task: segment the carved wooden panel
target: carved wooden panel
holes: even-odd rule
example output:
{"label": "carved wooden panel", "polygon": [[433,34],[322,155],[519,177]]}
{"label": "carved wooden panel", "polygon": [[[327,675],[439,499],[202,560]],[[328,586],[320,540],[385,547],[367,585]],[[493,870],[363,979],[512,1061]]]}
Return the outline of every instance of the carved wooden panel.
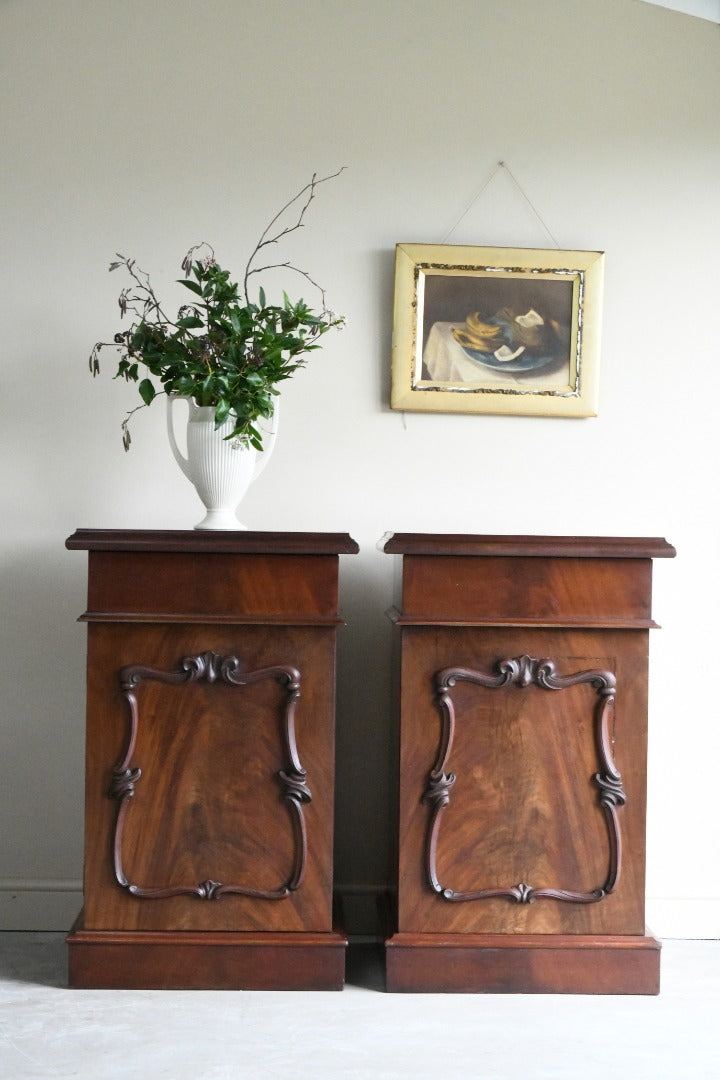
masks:
{"label": "carved wooden panel", "polygon": [[[283,899],[300,887],[304,875],[307,857],[307,836],[302,804],[311,800],[306,773],[299,760],[295,732],[295,709],[300,696],[300,673],[292,667],[276,666],[243,672],[238,657],[208,653],[184,658],[178,669],[169,671],[138,665],[124,667],[120,674],[120,685],[129,707],[130,723],[128,742],[122,759],[115,768],[109,795],[118,801],[113,844],[113,862],[116,881],[133,896],[144,899],[163,899],[174,896],[188,895],[208,900],[217,900],[224,896],[235,894],[271,900]],[[286,879],[275,888],[259,888],[237,883],[226,883],[210,878],[195,884],[164,884],[140,885],[129,882],[125,870],[123,856],[123,841],[125,822],[143,771],[134,761],[141,712],[138,701],[139,690],[143,681],[150,680],[174,686],[185,686],[203,679],[212,685],[219,680],[234,687],[246,687],[268,679],[274,680],[285,688],[286,697],[282,714],[282,734],[284,767],[277,772],[282,797],[288,807],[294,840],[294,853],[292,867]],[[238,703],[237,723],[243,723],[242,706]]]}
{"label": "carved wooden panel", "polygon": [[[615,888],[621,872],[622,846],[617,811],[626,801],[621,778],[611,754],[609,720],[615,703],[616,679],[610,671],[586,670],[566,675],[559,674],[550,659],[534,659],[526,654],[516,658],[506,658],[497,663],[494,673],[462,668],[446,668],[435,676],[436,696],[442,719],[440,745],[435,765],[432,770],[422,799],[432,807],[428,828],[426,855],[428,880],[434,892],[450,902],[472,901],[503,897],[525,904],[541,899],[583,904],[599,902]],[[491,689],[513,686],[522,688],[534,685],[549,691],[559,691],[585,683],[590,684],[596,692],[594,734],[599,770],[591,777],[599,792],[599,804],[605,815],[608,833],[608,870],[603,884],[585,891],[556,887],[539,887],[523,882],[507,886],[479,888],[470,891],[456,890],[441,883],[438,877],[437,856],[442,817],[450,802],[450,793],[457,776],[448,770],[448,763],[452,753],[456,720],[451,690],[460,681]]]}
{"label": "carved wooden panel", "polygon": [[330,931],[332,922],[334,627],[234,627],[95,623],[89,626],[87,782],[84,926],[91,930],[109,927],[120,930]]}
{"label": "carved wooden panel", "polygon": [[647,631],[499,627],[403,627],[399,891],[399,932],[549,934],[644,933],[644,861],[637,856],[644,842]]}

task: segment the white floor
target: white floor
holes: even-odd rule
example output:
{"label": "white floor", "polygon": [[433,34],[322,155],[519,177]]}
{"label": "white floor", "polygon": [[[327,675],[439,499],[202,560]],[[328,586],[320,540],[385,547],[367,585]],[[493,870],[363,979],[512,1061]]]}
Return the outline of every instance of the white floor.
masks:
{"label": "white floor", "polygon": [[65,940],[60,934],[2,933],[0,937],[0,1077],[4,1080],[125,1080],[233,1080],[282,1078],[286,1080],[325,1080],[329,1078],[477,1080],[720,1080],[720,941],[666,941],[663,946],[662,989],[659,998],[465,995],[389,995],[384,993],[380,951],[366,947],[350,950],[346,990],[338,993],[139,991],[75,991],[65,988]]}

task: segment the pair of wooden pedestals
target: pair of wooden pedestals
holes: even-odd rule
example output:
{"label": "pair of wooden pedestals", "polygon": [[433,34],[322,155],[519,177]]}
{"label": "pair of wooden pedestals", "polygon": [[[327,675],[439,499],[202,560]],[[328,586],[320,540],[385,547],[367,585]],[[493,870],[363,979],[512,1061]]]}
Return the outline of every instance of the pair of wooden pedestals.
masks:
{"label": "pair of wooden pedestals", "polygon": [[[70,984],[77,987],[341,989],[344,979],[346,937],[333,923],[334,705],[339,556],[359,550],[348,534],[79,531],[67,540],[68,548],[88,551],[88,654],[84,910],[68,939]],[[390,991],[657,993],[659,985],[659,943],[645,932],[644,907],[647,666],[652,559],[675,555],[671,545],[656,539],[503,537],[395,534],[384,550],[402,557],[402,600],[393,613],[401,638],[399,829],[396,930],[386,943],[387,985]]]}

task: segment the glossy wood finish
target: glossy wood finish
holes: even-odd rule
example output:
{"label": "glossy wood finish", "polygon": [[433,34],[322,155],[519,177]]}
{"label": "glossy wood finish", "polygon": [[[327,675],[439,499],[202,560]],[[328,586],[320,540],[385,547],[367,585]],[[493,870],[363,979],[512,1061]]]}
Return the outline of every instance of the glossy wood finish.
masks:
{"label": "glossy wood finish", "polygon": [[88,550],[88,681],[84,903],[82,922],[69,938],[71,984],[79,986],[258,986],[331,988],[342,984],[343,948],[332,923],[335,649],[338,553],[358,550],[351,538],[287,534],[161,534],[81,532],[70,538],[68,546]]}
{"label": "glossy wood finish", "polygon": [[[671,557],[675,551],[663,541],[508,537],[422,537],[392,538],[385,548],[403,555],[402,601],[393,616],[402,629],[402,661],[397,934],[387,943],[388,988],[398,990],[484,990],[655,993],[659,978],[659,951],[646,932],[644,919],[648,629],[655,625],[650,612],[651,557]],[[583,950],[603,951],[608,952],[596,975]]]}
{"label": "glossy wood finish", "polygon": [[273,933],[262,931],[251,933],[186,933],[86,931],[79,927],[72,933],[69,960],[70,986],[100,989],[172,989],[339,990],[343,988],[347,939],[342,933]]}
{"label": "glossy wood finish", "polygon": [[565,558],[643,558],[674,557],[675,550],[665,539],[640,537],[546,536],[518,535],[431,534],[396,533],[388,536],[383,550],[389,554],[414,555],[466,555],[480,557],[492,556],[529,557],[551,556]]}
{"label": "glossy wood finish", "polygon": [[388,988],[397,992],[411,992],[504,993],[621,994],[658,994],[660,986],[660,944],[651,936],[629,936],[535,935],[509,937],[505,934],[471,935],[396,935],[388,943],[386,954]]}
{"label": "glossy wood finish", "polygon": [[66,540],[66,547],[70,550],[148,552],[154,551],[163,553],[262,554],[284,555],[295,554],[322,555],[352,554],[358,551],[357,543],[345,533],[331,533],[179,530],[175,531],[149,530],[113,530],[79,529]]}
{"label": "glossy wood finish", "polygon": [[[403,592],[401,622],[410,623],[424,621],[494,625],[603,626],[649,627],[653,625],[649,607],[651,562],[617,558],[592,561],[593,573],[588,575],[588,560],[570,557],[488,555],[478,565],[478,556],[413,556],[404,557]],[[482,565],[482,574],[477,573],[477,566]]]}

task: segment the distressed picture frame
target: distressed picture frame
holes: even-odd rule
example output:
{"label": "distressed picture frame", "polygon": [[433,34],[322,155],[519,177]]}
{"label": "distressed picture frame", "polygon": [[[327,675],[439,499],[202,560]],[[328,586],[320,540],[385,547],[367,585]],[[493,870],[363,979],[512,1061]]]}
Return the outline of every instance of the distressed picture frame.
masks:
{"label": "distressed picture frame", "polygon": [[599,356],[604,268],[604,252],[412,244],[396,245],[391,405],[396,410],[586,417],[597,416]]}

